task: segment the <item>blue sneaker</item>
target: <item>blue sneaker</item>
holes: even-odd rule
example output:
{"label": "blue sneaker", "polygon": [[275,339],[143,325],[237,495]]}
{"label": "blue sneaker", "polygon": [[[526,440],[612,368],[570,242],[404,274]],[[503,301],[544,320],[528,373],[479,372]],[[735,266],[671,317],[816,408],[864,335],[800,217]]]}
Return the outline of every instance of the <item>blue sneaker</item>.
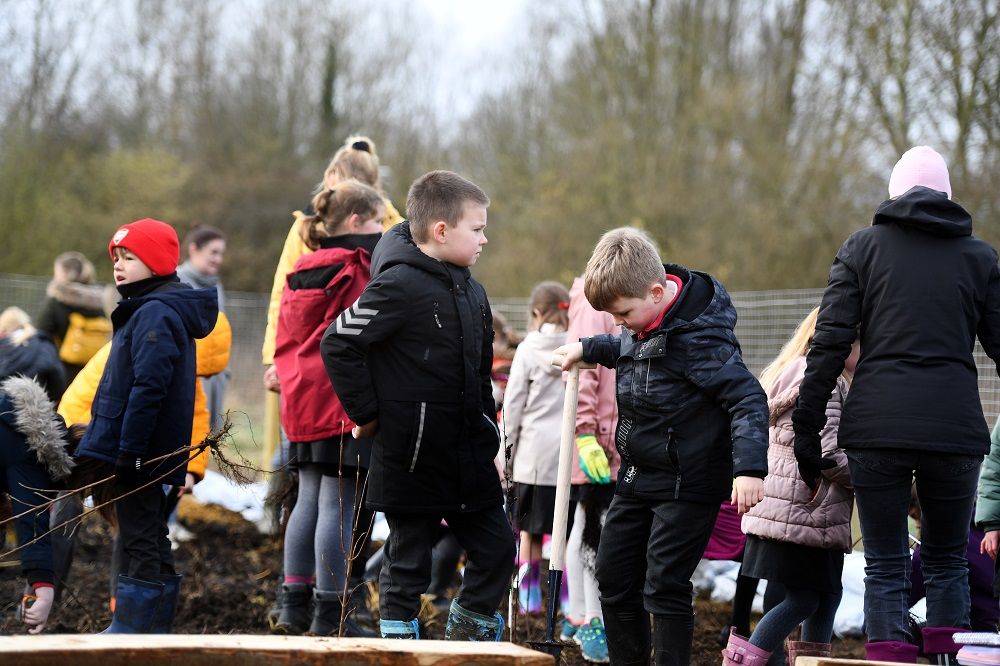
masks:
{"label": "blue sneaker", "polygon": [[609,663],[609,659],[605,628],[600,618],[593,618],[590,623],[579,627],[573,639],[580,645],[582,656],[587,662],[596,663]]}
{"label": "blue sneaker", "polygon": [[580,627],[567,618],[563,620],[560,636],[560,640],[566,642],[573,640],[575,635]]}

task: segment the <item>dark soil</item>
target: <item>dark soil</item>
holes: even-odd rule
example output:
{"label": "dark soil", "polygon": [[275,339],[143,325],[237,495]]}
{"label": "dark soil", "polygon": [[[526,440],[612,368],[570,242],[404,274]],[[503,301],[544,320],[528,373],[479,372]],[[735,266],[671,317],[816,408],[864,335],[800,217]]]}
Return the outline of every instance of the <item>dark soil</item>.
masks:
{"label": "dark soil", "polygon": [[[268,633],[266,614],[273,601],[281,562],[281,551],[277,538],[260,534],[254,526],[239,515],[219,507],[201,505],[185,498],[180,507],[181,520],[198,536],[175,551],[177,570],[185,574],[181,605],[175,624],[175,632],[195,634]],[[53,613],[45,633],[90,633],[100,631],[110,623],[108,568],[110,557],[111,531],[94,516],[80,528],[71,577],[63,603]],[[696,623],[692,663],[710,665],[721,664],[719,634],[729,615],[729,606],[698,598],[696,602]],[[0,563],[0,635],[22,634],[25,628],[14,620],[14,611],[24,584],[17,566],[10,566],[4,558]],[[544,639],[545,622],[541,617],[518,618],[515,634],[518,644]],[[446,614],[427,602],[421,615],[428,638],[442,638]],[[839,640],[834,643],[834,656],[859,658],[863,655],[863,642],[859,640]],[[586,664],[575,644],[568,644],[562,653],[562,664]],[[8,547],[13,540],[11,533],[7,541]]]}

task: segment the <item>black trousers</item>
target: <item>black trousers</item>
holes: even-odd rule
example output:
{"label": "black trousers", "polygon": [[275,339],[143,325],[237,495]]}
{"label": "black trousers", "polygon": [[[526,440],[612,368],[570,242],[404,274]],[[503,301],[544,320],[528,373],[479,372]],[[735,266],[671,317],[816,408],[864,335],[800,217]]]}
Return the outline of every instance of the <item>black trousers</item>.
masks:
{"label": "black trousers", "polygon": [[447,512],[443,514],[385,514],[390,531],[384,550],[384,558],[380,576],[380,615],[382,619],[407,621],[417,617],[420,606],[420,595],[428,589],[432,571],[432,550],[438,536],[440,521],[443,517],[467,555],[463,584],[457,598],[460,605],[470,611],[489,616],[496,610],[509,586],[514,566],[515,546],[513,532],[501,506],[474,512]]}
{"label": "black trousers", "polygon": [[610,504],[601,536],[596,563],[596,574],[603,606],[643,606],[647,612],[662,616],[692,618],[692,586],[690,579],[708,543],[718,511],[718,503],[699,503],[673,500],[660,502],[632,498],[616,495]]}
{"label": "black trousers", "polygon": [[[158,574],[175,574],[173,558],[168,537],[167,520],[164,514],[166,499],[160,483],[154,483],[116,502],[115,506],[124,556],[120,572],[137,579],[152,581]],[[115,482],[115,495],[119,497],[147,481],[143,480],[133,484]]]}

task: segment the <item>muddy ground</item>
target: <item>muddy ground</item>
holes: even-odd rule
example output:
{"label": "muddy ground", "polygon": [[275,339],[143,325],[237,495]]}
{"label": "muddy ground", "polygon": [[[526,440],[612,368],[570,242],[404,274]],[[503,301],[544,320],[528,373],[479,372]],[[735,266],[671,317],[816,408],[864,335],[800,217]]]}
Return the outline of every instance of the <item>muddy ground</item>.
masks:
{"label": "muddy ground", "polygon": [[[181,520],[198,536],[175,552],[178,571],[185,574],[181,604],[174,629],[179,633],[203,634],[268,633],[266,615],[273,600],[280,566],[280,547],[276,538],[263,535],[240,515],[216,506],[203,506],[185,497],[180,506]],[[91,518],[81,527],[68,592],[61,606],[54,611],[47,633],[88,633],[102,630],[109,622],[107,563],[110,559],[111,531],[96,518]],[[728,618],[729,607],[700,598],[696,603],[697,614],[692,664],[719,665],[719,631]],[[0,559],[0,635],[23,633],[23,626],[14,621],[14,610],[24,581],[18,578],[19,568]],[[544,623],[541,618],[523,618],[518,621],[516,635],[518,643],[543,639]],[[426,604],[424,622],[426,634],[432,638],[442,638],[445,616]],[[834,656],[859,657],[863,654],[862,641],[842,640],[834,643]],[[562,664],[586,664],[575,645],[569,645],[563,652]]]}

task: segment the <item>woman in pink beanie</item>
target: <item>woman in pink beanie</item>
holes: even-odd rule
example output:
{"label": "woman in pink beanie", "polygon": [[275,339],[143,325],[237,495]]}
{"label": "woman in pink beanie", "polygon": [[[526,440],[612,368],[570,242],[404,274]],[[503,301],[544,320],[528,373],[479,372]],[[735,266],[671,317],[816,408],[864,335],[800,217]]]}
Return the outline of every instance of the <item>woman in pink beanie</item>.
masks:
{"label": "woman in pink beanie", "polygon": [[923,647],[933,663],[954,663],[953,634],[970,626],[970,605],[966,551],[980,466],[990,447],[990,434],[979,397],[978,380],[973,351],[976,337],[994,362],[1000,364],[1000,274],[996,249],[972,235],[972,216],[953,200],[945,159],[930,148],[921,145],[905,152],[891,172],[888,199],[877,208],[871,225],[851,235],[840,249],[831,268],[793,417],[794,449],[801,477],[814,488],[819,476],[837,463],[821,449],[820,432],[826,421],[826,406],[855,339],[860,335],[861,356],[841,417],[838,444],[846,453],[863,535],[866,563],[865,616],[868,659],[914,663],[918,652],[910,633],[908,603],[910,586],[907,511],[914,476],[923,518],[921,534],[927,597],[927,627],[923,629]]}
{"label": "woman in pink beanie", "polygon": [[928,146],[916,146],[903,153],[891,172],[888,188],[890,199],[896,199],[903,195],[913,188],[919,186],[945,193],[950,200],[952,193],[948,170],[944,158],[937,152]]}

